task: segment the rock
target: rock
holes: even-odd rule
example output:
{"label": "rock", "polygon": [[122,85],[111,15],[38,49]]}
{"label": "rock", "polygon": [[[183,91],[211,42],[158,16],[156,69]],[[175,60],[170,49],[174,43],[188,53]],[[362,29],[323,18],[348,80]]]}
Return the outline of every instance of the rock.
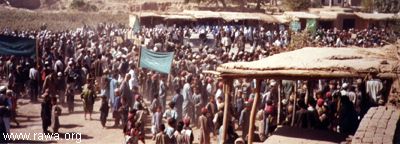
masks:
{"label": "rock", "polygon": [[41,5],[41,4],[40,0],[8,0],[11,6],[14,7],[19,8],[34,9],[38,9]]}

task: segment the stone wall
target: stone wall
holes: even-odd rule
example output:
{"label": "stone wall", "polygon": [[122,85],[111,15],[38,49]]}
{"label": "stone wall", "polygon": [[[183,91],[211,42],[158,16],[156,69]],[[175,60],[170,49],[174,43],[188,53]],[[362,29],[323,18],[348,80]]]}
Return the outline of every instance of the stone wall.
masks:
{"label": "stone wall", "polygon": [[369,110],[360,123],[358,128],[352,140],[352,144],[388,144],[393,143],[397,124],[399,120],[400,114],[400,110],[397,109],[393,107],[389,107],[381,106],[379,107],[373,107],[369,109]]}

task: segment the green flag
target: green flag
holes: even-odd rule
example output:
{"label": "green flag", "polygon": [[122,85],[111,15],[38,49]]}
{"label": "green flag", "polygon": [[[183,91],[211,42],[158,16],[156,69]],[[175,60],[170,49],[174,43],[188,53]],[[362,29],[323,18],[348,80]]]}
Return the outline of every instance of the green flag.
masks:
{"label": "green flag", "polygon": [[317,23],[316,19],[309,19],[308,18],[306,27],[308,31],[312,33],[316,32],[317,27]]}
{"label": "green flag", "polygon": [[171,69],[172,62],[174,54],[173,52],[153,52],[146,48],[141,48],[140,56],[140,60],[139,67],[146,68],[163,73],[165,73],[169,74]]}
{"label": "green flag", "polygon": [[298,21],[292,21],[290,24],[290,29],[293,31],[298,32],[301,28],[301,23]]}
{"label": "green flag", "polygon": [[133,31],[133,32],[138,33],[140,32],[140,20],[138,16],[136,15],[130,15],[129,20],[129,25],[132,27]]}
{"label": "green flag", "polygon": [[29,57],[35,55],[36,40],[35,39],[25,38],[16,37],[10,36],[0,35],[0,55],[6,55],[25,56]]}

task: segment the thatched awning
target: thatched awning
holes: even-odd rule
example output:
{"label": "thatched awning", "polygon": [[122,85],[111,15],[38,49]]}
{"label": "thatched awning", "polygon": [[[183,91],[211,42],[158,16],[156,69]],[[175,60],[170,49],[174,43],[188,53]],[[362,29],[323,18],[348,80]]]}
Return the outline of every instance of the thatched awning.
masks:
{"label": "thatched awning", "polygon": [[292,20],[290,18],[284,15],[272,15],[273,18],[277,20],[278,23],[288,23]]}
{"label": "thatched awning", "polygon": [[317,15],[312,13],[299,11],[288,11],[283,13],[285,14],[283,15],[290,17],[296,18],[307,19],[317,19],[320,17]]}
{"label": "thatched awning", "polygon": [[320,20],[336,20],[339,16],[344,15],[348,16],[352,16],[356,15],[354,13],[342,12],[325,11],[320,11],[318,15]]}
{"label": "thatched awning", "polygon": [[216,71],[220,72],[222,77],[269,77],[296,78],[328,78],[351,77],[363,77],[371,73],[378,73],[378,76],[385,78],[391,78],[395,77],[396,73],[395,69],[397,65],[398,60],[396,56],[397,52],[394,46],[387,46],[383,48],[319,48],[309,47],[288,52],[286,52],[274,55],[261,60],[250,62],[235,62],[223,64],[218,67]]}
{"label": "thatched awning", "polygon": [[400,19],[400,15],[399,14],[391,13],[355,13],[357,16],[363,19],[370,20],[391,20]]}
{"label": "thatched awning", "polygon": [[228,22],[238,20],[253,20],[267,22],[271,23],[278,22],[275,18],[269,15],[268,15],[261,13],[255,13],[237,12],[219,12],[219,13],[224,20]]}
{"label": "thatched awning", "polygon": [[219,12],[219,13],[225,21],[230,22],[230,21],[239,20],[259,20],[262,18],[258,15],[256,15],[254,14],[252,15],[248,13],[231,12]]}
{"label": "thatched awning", "polygon": [[154,12],[139,12],[135,14],[141,17],[141,18],[150,17],[163,17],[162,14]]}
{"label": "thatched awning", "polygon": [[222,18],[222,17],[218,12],[208,11],[197,11],[189,10],[185,10],[181,13],[184,14],[192,15],[194,18],[199,19],[207,19],[214,18],[219,19],[217,18]]}
{"label": "thatched awning", "polygon": [[171,15],[163,15],[164,19],[167,20],[181,20],[192,21],[196,21],[196,20],[193,16],[187,15],[179,15],[173,14]]}

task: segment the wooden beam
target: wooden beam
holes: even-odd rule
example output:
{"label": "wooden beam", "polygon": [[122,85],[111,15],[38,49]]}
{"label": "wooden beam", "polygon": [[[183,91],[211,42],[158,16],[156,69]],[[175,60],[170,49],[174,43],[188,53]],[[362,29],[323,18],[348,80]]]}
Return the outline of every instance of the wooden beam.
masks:
{"label": "wooden beam", "polygon": [[[354,71],[356,72],[348,71],[339,71],[317,70],[257,70],[235,69],[227,69],[219,67],[218,66],[217,71],[218,72],[219,72],[221,76],[226,77],[231,77],[236,78],[240,77],[245,78],[263,78],[267,77],[271,78],[292,80],[307,79],[316,79],[337,78],[362,78],[366,76],[372,72],[364,71]],[[396,73],[388,72],[378,73],[377,75],[379,78],[388,79],[392,79],[397,78]]]}
{"label": "wooden beam", "polygon": [[294,123],[296,111],[297,96],[298,86],[297,85],[297,81],[295,81],[294,90],[293,106],[292,110],[293,110],[292,114],[292,118],[291,125],[293,128],[294,124]]}
{"label": "wooden beam", "polygon": [[248,143],[251,144],[252,144],[253,140],[254,132],[255,118],[257,106],[257,104],[259,100],[260,91],[261,79],[257,79],[256,82],[256,91],[254,100],[252,104],[252,107],[250,115],[250,121],[248,135]]}
{"label": "wooden beam", "polygon": [[228,79],[224,79],[223,82],[224,82],[223,91],[225,96],[224,99],[224,108],[223,123],[222,128],[223,126],[222,137],[222,143],[225,143],[226,138],[227,134],[227,129],[230,116],[229,114],[230,106],[230,97],[229,95],[230,91],[230,87],[232,84],[232,80]]}
{"label": "wooden beam", "polygon": [[282,109],[281,103],[282,99],[281,101],[282,97],[281,99],[282,93],[281,95],[282,91],[282,80],[278,80],[277,82],[278,86],[278,109],[277,118],[277,122],[278,126],[280,124],[281,114],[281,107]]}
{"label": "wooden beam", "polygon": [[203,70],[202,73],[206,74],[210,74],[219,76],[221,73],[216,71],[208,70]]}

